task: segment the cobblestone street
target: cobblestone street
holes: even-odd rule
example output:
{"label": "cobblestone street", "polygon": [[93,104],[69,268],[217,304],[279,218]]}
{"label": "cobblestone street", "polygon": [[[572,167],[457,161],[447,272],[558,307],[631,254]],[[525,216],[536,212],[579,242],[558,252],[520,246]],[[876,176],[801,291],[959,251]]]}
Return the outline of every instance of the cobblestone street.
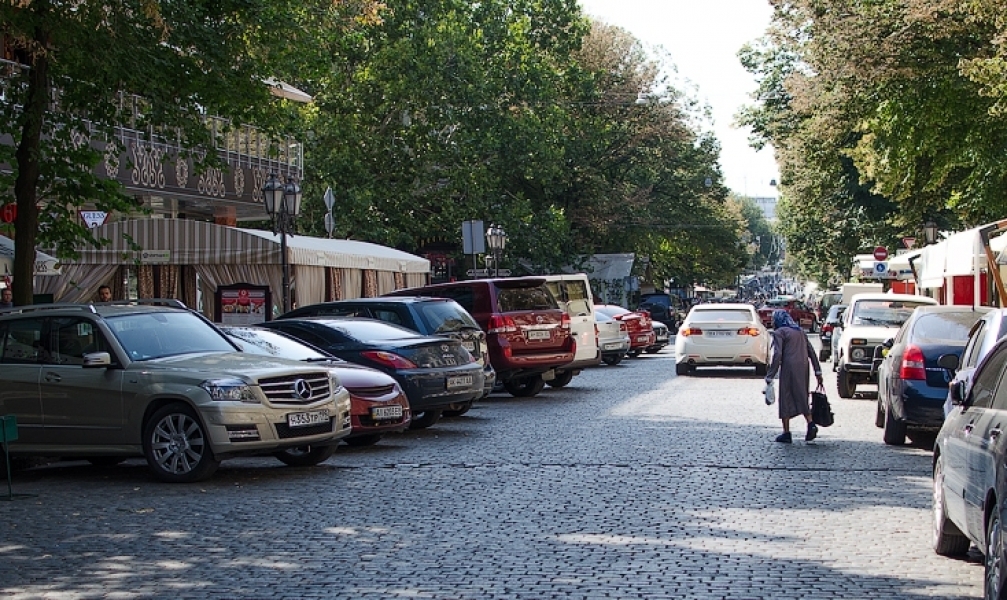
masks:
{"label": "cobblestone street", "polygon": [[939,557],[930,549],[930,439],[903,448],[885,447],[874,424],[874,399],[839,400],[829,366],[825,378],[837,421],[812,444],[804,443],[804,424],[794,420],[794,445],[773,443],[780,427],[775,408],[762,403],[762,381],[749,370],[700,370],[696,376],[675,378],[673,350],[583,372],[567,387],[524,400],[497,393],[461,417],[442,421],[431,429],[390,436],[372,448],[344,448],[319,468],[288,468],[272,458],[227,460],[212,479],[192,486],[156,483],[139,459],[109,470],[69,461],[15,473],[14,491],[34,496],[0,504],[0,597],[10,600],[116,598],[353,598],[513,599],[580,598],[979,598],[983,568],[974,549],[967,561]]}

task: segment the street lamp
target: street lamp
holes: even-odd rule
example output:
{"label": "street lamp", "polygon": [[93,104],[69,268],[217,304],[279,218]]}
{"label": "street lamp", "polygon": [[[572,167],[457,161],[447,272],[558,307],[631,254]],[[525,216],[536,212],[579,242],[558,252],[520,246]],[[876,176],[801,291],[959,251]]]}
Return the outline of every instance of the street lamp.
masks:
{"label": "street lamp", "polygon": [[933,221],[928,221],[923,225],[924,234],[927,245],[935,243],[937,239],[938,231],[938,225]]}
{"label": "street lamp", "polygon": [[505,247],[507,239],[507,233],[499,226],[492,223],[486,233],[487,244],[493,253],[494,259],[494,277],[499,277],[499,272],[500,256]]}
{"label": "street lamp", "polygon": [[295,227],[295,220],[299,213],[302,194],[300,186],[291,177],[287,177],[287,184],[283,183],[275,173],[271,173],[262,189],[265,209],[271,221],[274,234],[279,234],[281,239],[282,291],[282,311],[286,314],[290,309],[290,288],[289,263],[287,249],[287,234],[292,235]]}

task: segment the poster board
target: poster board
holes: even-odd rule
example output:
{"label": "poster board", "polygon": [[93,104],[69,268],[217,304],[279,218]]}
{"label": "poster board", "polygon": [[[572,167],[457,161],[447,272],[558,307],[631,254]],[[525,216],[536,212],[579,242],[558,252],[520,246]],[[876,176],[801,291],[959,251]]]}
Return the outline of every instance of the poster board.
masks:
{"label": "poster board", "polygon": [[215,311],[216,321],[225,325],[254,325],[270,319],[272,302],[269,286],[238,283],[218,287],[215,293]]}

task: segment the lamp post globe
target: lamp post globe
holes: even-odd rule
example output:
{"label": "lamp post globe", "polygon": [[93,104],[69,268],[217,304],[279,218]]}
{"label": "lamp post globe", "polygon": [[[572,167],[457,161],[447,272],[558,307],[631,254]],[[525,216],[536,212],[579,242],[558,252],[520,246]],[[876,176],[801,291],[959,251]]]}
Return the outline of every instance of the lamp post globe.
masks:
{"label": "lamp post globe", "polygon": [[289,260],[287,248],[287,237],[294,229],[294,220],[299,213],[302,196],[301,187],[289,176],[285,185],[275,173],[271,173],[262,189],[264,206],[271,221],[274,233],[279,234],[281,246],[282,292],[282,311],[286,314],[290,309],[290,287]]}
{"label": "lamp post globe", "polygon": [[506,245],[507,236],[503,228],[495,224],[491,224],[486,234],[487,244],[492,251],[494,258],[494,277],[499,277],[499,272],[500,256]]}
{"label": "lamp post globe", "polygon": [[932,244],[936,242],[938,234],[938,225],[934,221],[930,220],[925,223],[923,227],[924,235],[927,245]]}

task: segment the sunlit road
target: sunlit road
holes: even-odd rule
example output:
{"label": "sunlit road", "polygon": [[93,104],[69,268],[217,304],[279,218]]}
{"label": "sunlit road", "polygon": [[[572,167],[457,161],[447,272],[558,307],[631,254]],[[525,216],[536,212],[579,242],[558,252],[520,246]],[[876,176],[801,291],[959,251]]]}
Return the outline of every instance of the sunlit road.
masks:
{"label": "sunlit road", "polygon": [[937,557],[930,548],[930,441],[902,448],[885,447],[875,426],[873,399],[838,400],[831,370],[825,370],[837,423],[811,444],[803,442],[804,425],[796,422],[793,446],[772,442],[779,429],[775,408],[762,403],[761,380],[746,370],[718,369],[675,378],[672,349],[613,366],[590,369],[562,390],[548,388],[537,398],[519,399],[496,393],[464,416],[425,430],[390,437],[372,448],[344,449],[320,467],[293,470],[270,458],[226,461],[214,478],[193,486],[155,483],[138,460],[104,471],[76,461],[15,473],[14,491],[35,496],[0,503],[0,599],[21,600],[32,598],[334,598],[535,599],[558,598],[981,598],[982,567],[974,553],[967,561]]}

